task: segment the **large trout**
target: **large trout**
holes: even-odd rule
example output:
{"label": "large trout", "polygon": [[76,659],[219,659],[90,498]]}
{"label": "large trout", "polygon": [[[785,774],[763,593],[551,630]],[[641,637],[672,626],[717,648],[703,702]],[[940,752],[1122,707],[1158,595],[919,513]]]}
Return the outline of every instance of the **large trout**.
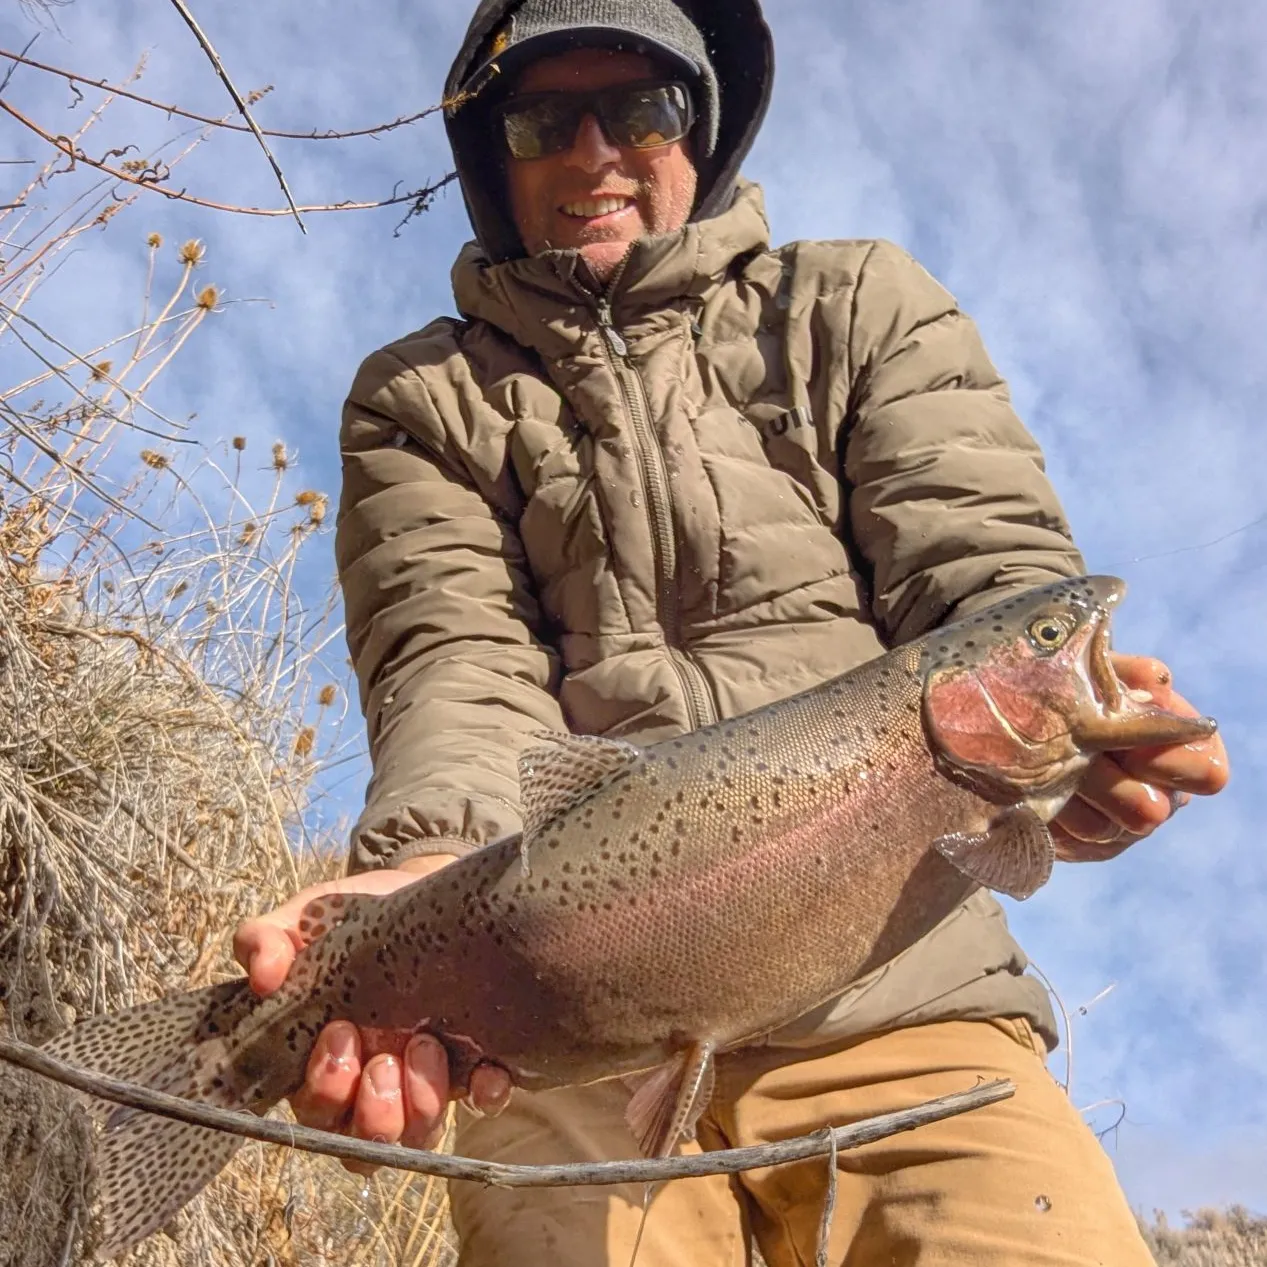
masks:
{"label": "large trout", "polygon": [[[481,1059],[503,1066],[516,1086],[534,1090],[646,1073],[630,1102],[631,1145],[653,1155],[668,1153],[708,1101],[714,1055],[742,1046],[826,1001],[930,931],[979,885],[1023,899],[1047,881],[1054,858],[1048,823],[1072,793],[1091,758],[1101,751],[1189,741],[1213,733],[1214,721],[1178,716],[1123,688],[1109,661],[1109,613],[1125,589],[1114,577],[1064,581],[1014,597],[787,700],[648,747],[594,737],[551,735],[520,759],[524,836],[501,840],[387,896],[328,897],[311,904],[302,924],[310,938],[280,991],[261,1001],[241,979],[84,1022],[49,1047],[65,1060],[199,1101],[260,1112],[299,1089],[316,1034],[336,1017],[379,1030],[434,1033],[446,1046],[459,1089]],[[118,1254],[161,1225],[218,1172],[241,1142],[236,1136],[118,1109],[108,1118],[97,1161],[106,1255]]]}

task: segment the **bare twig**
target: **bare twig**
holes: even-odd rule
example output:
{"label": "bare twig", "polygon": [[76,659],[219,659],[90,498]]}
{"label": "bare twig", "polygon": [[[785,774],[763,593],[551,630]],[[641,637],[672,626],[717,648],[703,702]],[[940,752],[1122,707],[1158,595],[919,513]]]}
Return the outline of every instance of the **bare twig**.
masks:
{"label": "bare twig", "polygon": [[170,0],[173,6],[194,35],[260,146],[275,174],[288,205],[301,231],[306,234],[306,229],[280,166],[255,122],[247,103],[230,78],[216,50],[183,0]]}
{"label": "bare twig", "polygon": [[775,1143],[660,1159],[538,1165],[511,1165],[369,1142],[185,1100],[127,1082],[84,1071],[27,1044],[0,1037],[0,1058],[87,1094],[169,1118],[295,1149],[414,1172],[505,1187],[543,1187],[656,1183],[670,1179],[732,1173],[826,1155],[859,1146],[1009,1098],[1016,1092],[1013,1082],[999,1079],[902,1110]]}
{"label": "bare twig", "polygon": [[[1,48],[0,57],[62,78],[73,84],[80,84],[119,96],[167,114],[227,131],[250,132],[251,128],[244,124],[204,115],[146,97],[103,79],[96,79],[56,67]],[[459,95],[411,114],[399,117],[389,122],[343,131],[331,129],[315,129],[305,132],[258,128],[264,137],[295,140],[341,140],[374,137],[415,123],[435,113],[462,105],[472,94]]]}
{"label": "bare twig", "polygon": [[[158,193],[168,199],[235,214],[270,217],[292,215],[291,208],[260,208],[221,203],[197,197],[184,191],[167,188],[162,182],[167,177],[161,173],[135,176],[90,157],[66,138],[49,133],[6,101],[0,99],[0,108],[74,162],[81,162],[102,172],[121,182]],[[299,206],[296,210],[304,214],[366,210],[405,204],[424,205],[457,177],[456,172],[451,172],[431,186],[377,201],[361,202],[346,201],[341,203]]]}
{"label": "bare twig", "polygon": [[[21,60],[21,56],[15,57],[11,56],[15,63],[9,67],[0,81],[0,92],[6,91],[16,69],[16,61]],[[23,48],[23,55],[27,53],[34,45],[39,35],[34,35]],[[8,161],[22,161],[20,160],[5,160]]]}
{"label": "bare twig", "polygon": [[133,516],[149,527],[157,531],[157,527],[133,508],[126,505],[104,489],[83,469],[82,465],[70,460],[61,452],[28,427],[20,415],[10,407],[0,405],[0,409],[8,416],[5,424],[23,437],[30,445],[38,450],[47,458],[67,471],[107,505],[125,515]]}
{"label": "bare twig", "polygon": [[824,1133],[828,1136],[830,1146],[828,1154],[828,1172],[824,1205],[820,1221],[819,1235],[815,1263],[816,1267],[829,1267],[828,1258],[830,1232],[836,1204],[838,1187],[837,1158],[838,1146],[834,1133],[830,1131]]}

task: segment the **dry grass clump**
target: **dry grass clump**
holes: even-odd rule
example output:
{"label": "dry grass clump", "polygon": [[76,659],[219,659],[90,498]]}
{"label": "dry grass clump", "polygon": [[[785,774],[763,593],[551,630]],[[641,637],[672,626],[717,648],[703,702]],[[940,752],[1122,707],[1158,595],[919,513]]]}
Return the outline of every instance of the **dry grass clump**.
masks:
{"label": "dry grass clump", "polygon": [[1172,1228],[1163,1212],[1158,1214],[1153,1224],[1140,1223],[1145,1239],[1159,1267],[1263,1267],[1267,1262],[1267,1217],[1256,1216],[1239,1204],[1224,1210],[1204,1208],[1192,1213],[1185,1211],[1186,1227]]}
{"label": "dry grass clump", "polygon": [[[343,692],[322,660],[337,636],[329,604],[306,607],[292,581],[301,551],[318,529],[304,502],[282,495],[282,470],[269,503],[118,553],[117,543],[143,531],[109,511],[87,530],[69,528],[65,509],[84,500],[74,480],[53,470],[34,495],[8,501],[0,530],[0,1014],[7,1032],[39,1042],[78,1017],[233,976],[229,942],[235,923],[340,867],[339,851],[307,831],[312,777],[338,748]],[[179,1216],[170,1236],[153,1237],[129,1258],[138,1267],[255,1263],[419,1263],[439,1261],[438,1189],[391,1175],[368,1188],[329,1161],[250,1145],[214,1187]],[[12,1264],[56,1263],[55,1250],[89,1227],[83,1127],[66,1094],[8,1069],[0,1080],[0,1139],[10,1193],[0,1204],[0,1224],[25,1231],[9,1248]],[[169,514],[206,515],[206,503],[193,490],[206,466],[181,481]],[[153,500],[157,481],[178,479],[167,467],[146,463],[147,474],[128,494],[138,505]]]}
{"label": "dry grass clump", "polygon": [[[321,773],[347,757],[341,728],[348,699],[346,665],[333,588],[310,577],[330,572],[329,546],[309,547],[326,530],[326,496],[302,486],[286,449],[237,435],[220,446],[196,444],[155,406],[154,385],[207,321],[225,319],[221,293],[193,282],[207,255],[199,243],[166,249],[159,234],[138,233],[139,315],[132,328],[75,351],[35,316],[33,301],[54,271],[76,267],[69,249],[133,212],[102,179],[54,160],[0,196],[0,221],[8,247],[0,261],[0,1032],[39,1043],[81,1016],[238,975],[229,944],[235,923],[342,867],[343,839],[321,794]],[[248,1143],[219,1181],[125,1260],[132,1267],[241,1267],[246,1264],[435,1264],[447,1261],[439,1186],[390,1173],[366,1185],[329,1160]],[[92,1245],[89,1126],[75,1098],[53,1084],[0,1064],[0,1267],[49,1267],[81,1261]],[[76,142],[97,124],[107,102],[81,108]],[[71,185],[61,208],[47,206],[49,191]]]}

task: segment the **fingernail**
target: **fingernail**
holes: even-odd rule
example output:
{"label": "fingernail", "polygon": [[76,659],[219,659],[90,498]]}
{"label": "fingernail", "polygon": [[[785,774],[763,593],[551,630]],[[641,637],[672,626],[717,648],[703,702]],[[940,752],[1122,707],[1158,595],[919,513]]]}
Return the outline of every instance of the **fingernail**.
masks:
{"label": "fingernail", "polygon": [[385,1057],[371,1063],[367,1072],[374,1093],[382,1099],[400,1095],[400,1071],[396,1060],[392,1057]]}
{"label": "fingernail", "polygon": [[413,1040],[407,1050],[406,1055],[411,1071],[418,1076],[430,1081],[437,1081],[447,1076],[447,1054],[443,1046],[435,1039],[426,1034]]}
{"label": "fingernail", "polygon": [[356,1036],[353,1026],[346,1024],[336,1024],[331,1026],[327,1032],[326,1041],[327,1052],[331,1060],[338,1062],[344,1062],[353,1058],[355,1054],[355,1042]]}
{"label": "fingernail", "polygon": [[510,1075],[506,1070],[489,1063],[482,1063],[476,1067],[471,1076],[471,1096],[478,1104],[483,1113],[489,1116],[497,1116],[508,1105],[513,1087]]}

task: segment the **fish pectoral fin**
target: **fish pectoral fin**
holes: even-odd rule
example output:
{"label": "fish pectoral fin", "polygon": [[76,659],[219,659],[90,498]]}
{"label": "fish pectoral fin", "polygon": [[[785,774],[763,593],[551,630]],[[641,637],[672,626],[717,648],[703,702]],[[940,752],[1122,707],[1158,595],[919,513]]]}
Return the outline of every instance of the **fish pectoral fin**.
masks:
{"label": "fish pectoral fin", "polygon": [[521,753],[518,762],[523,819],[521,849],[525,856],[533,841],[551,822],[594,795],[616,778],[632,769],[644,756],[643,749],[628,742],[587,735],[574,735],[561,732],[539,732],[533,737],[546,742]]}
{"label": "fish pectoral fin", "polygon": [[712,1098],[715,1080],[714,1067],[715,1044],[710,1041],[694,1043],[668,1063],[652,1071],[637,1086],[624,1115],[645,1157],[658,1158],[670,1155],[680,1140],[693,1137],[696,1123]]}
{"label": "fish pectoral fin", "polygon": [[1054,845],[1048,826],[1026,804],[1007,809],[986,831],[977,833],[964,832],[942,836],[934,842],[937,851],[965,875],[986,887],[1020,900],[1028,898],[1050,878],[1055,855]]}

